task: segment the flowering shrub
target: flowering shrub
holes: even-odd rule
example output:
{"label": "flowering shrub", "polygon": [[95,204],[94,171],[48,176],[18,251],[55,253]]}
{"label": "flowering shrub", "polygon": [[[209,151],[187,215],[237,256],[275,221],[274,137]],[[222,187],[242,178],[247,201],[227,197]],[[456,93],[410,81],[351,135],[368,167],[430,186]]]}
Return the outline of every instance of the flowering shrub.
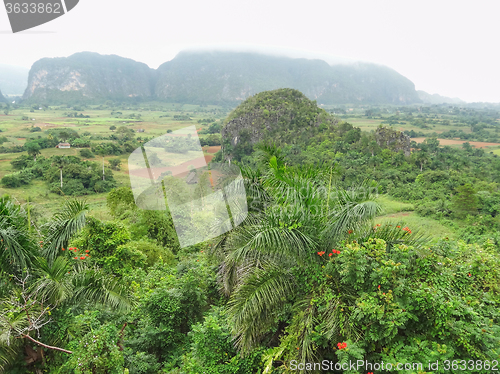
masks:
{"label": "flowering shrub", "polygon": [[[306,333],[312,343],[308,349],[313,350],[320,361],[324,359],[341,362],[363,360],[396,364],[400,362],[420,362],[424,363],[447,360],[498,360],[500,353],[500,259],[493,244],[482,246],[444,240],[431,247],[421,248],[398,244],[389,245],[382,238],[371,238],[361,244],[353,240],[344,244],[340,251],[335,249],[316,269],[296,268],[300,281],[299,287],[305,292],[314,294],[310,306],[311,317],[301,314],[291,315],[281,346],[269,352],[268,356],[275,360],[295,360],[303,354],[303,337]],[[393,226],[398,231],[411,232],[410,228]],[[365,373],[366,371],[349,370],[343,373]],[[316,321],[306,326],[304,321]]]}

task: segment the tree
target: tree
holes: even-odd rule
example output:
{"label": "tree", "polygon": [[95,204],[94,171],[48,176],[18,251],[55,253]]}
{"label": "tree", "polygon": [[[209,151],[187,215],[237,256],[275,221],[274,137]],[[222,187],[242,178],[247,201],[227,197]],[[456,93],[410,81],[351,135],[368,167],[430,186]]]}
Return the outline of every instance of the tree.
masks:
{"label": "tree", "polygon": [[[366,186],[357,190],[345,191],[332,184],[331,172],[315,168],[296,168],[286,167],[283,159],[272,155],[260,181],[264,194],[255,189],[248,191],[249,206],[255,206],[256,201],[267,195],[267,201],[260,201],[263,210],[249,215],[242,225],[227,235],[216,245],[213,254],[221,259],[219,277],[225,293],[230,299],[227,310],[229,321],[238,346],[243,352],[248,352],[256,346],[264,333],[274,326],[280,310],[289,310],[285,306],[290,302],[295,305],[294,313],[302,318],[311,318],[309,305],[313,294],[299,292],[302,277],[315,272],[321,259],[318,254],[325,254],[355,231],[362,238],[367,225],[380,209],[372,199],[372,194]],[[303,331],[299,345],[309,359],[312,353],[309,346],[312,332]]]}
{"label": "tree", "polygon": [[88,149],[81,149],[80,152],[79,151],[81,157],[86,158],[93,158],[94,156],[94,154]]}
{"label": "tree", "polygon": [[109,162],[111,169],[116,170],[120,170],[121,160],[117,158],[118,159],[110,159]]}
{"label": "tree", "polygon": [[135,133],[133,129],[130,129],[124,126],[120,126],[117,130],[116,132],[118,139],[122,141],[126,141],[133,140],[136,134]]}
{"label": "tree", "polygon": [[65,156],[54,156],[53,160],[52,165],[57,167],[60,171],[60,182],[61,190],[63,187],[63,178],[62,174],[63,170],[64,167],[69,164],[69,161],[67,157]]}
{"label": "tree", "polygon": [[66,131],[63,131],[59,132],[59,138],[63,141],[65,141],[69,139],[71,135]]}
{"label": "tree", "polygon": [[415,162],[419,164],[420,166],[420,170],[422,173],[423,167],[427,162],[428,162],[429,158],[428,154],[422,150],[415,153]]}
{"label": "tree", "polygon": [[34,160],[36,163],[36,156],[42,153],[40,151],[41,148],[39,144],[35,142],[30,142],[25,144],[25,147],[28,153]]}
{"label": "tree", "polygon": [[108,128],[112,131],[116,130],[116,126],[113,125]]}
{"label": "tree", "polygon": [[471,214],[469,215],[477,214],[478,204],[478,198],[474,189],[471,184],[467,183],[463,185],[456,188],[456,193],[452,199],[452,210],[458,218],[465,218],[466,215]]}

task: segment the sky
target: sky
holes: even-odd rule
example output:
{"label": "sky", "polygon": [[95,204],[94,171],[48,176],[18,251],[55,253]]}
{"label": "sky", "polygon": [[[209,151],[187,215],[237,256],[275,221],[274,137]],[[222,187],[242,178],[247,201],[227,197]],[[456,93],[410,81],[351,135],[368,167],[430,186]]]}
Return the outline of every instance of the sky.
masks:
{"label": "sky", "polygon": [[498,38],[500,34],[500,1],[426,0],[413,1],[365,0],[332,0],[295,2],[279,0],[211,0],[156,1],[150,0],[80,0],[79,4],[65,15],[51,22],[20,33],[12,34],[6,12],[0,7],[0,63],[29,67],[37,60],[44,57],[62,57],[83,51],[91,51],[103,54],[115,54],[143,62],[154,68],[171,59],[181,50],[198,48],[258,50],[288,55],[292,57],[321,58],[329,62],[348,61],[367,61],[389,66],[415,83],[416,89],[473,102],[500,102],[500,54]]}

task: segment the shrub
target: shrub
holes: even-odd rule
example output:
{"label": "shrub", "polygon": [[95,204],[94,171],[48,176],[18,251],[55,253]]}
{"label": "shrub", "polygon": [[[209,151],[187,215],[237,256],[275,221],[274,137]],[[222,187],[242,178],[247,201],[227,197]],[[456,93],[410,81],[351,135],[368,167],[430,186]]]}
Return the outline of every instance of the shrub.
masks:
{"label": "shrub", "polygon": [[94,156],[94,154],[88,149],[81,149],[79,152],[80,156],[83,158],[93,158]]}

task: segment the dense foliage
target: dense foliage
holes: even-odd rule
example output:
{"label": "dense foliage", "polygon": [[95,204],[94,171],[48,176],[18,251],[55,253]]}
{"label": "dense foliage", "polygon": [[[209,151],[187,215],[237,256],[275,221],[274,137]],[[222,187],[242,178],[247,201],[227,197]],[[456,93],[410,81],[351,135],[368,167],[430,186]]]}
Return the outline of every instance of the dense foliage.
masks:
{"label": "dense foliage", "polygon": [[82,161],[80,158],[72,156],[53,156],[49,158],[39,157],[35,161],[29,156],[20,156],[11,162],[12,166],[19,171],[5,176],[1,179],[2,185],[9,188],[15,188],[24,185],[28,185],[35,180],[44,180],[48,183],[50,191],[60,194],[67,195],[85,195],[110,191],[115,185],[115,183],[112,172],[109,168],[105,168],[103,176],[103,169],[98,163],[87,161]]}
{"label": "dense foliage", "polygon": [[[240,166],[247,194],[248,214],[238,227],[207,242],[181,248],[172,216],[166,211],[140,210],[129,187],[116,188],[112,171],[103,165],[72,156],[41,157],[41,150],[59,140],[90,142],[79,154],[85,159],[98,155],[120,155],[140,147],[141,141],[129,127],[113,127],[109,136],[75,133],[67,129],[44,132],[21,147],[29,154],[11,159],[15,173],[4,177],[1,183],[12,189],[45,181],[48,187],[65,195],[106,192],[106,206],[93,212],[85,200],[67,198],[54,215],[40,221],[29,202],[22,205],[6,195],[0,199],[0,327],[0,370],[7,373],[112,374],[185,374],[322,373],[326,368],[305,364],[327,362],[331,373],[365,374],[379,369],[353,366],[349,362],[385,363],[386,373],[408,373],[489,372],[500,358],[500,204],[499,157],[465,143],[461,148],[441,147],[435,136],[406,148],[406,135],[389,127],[366,133],[320,109],[299,92],[285,89],[257,95],[232,112],[225,125],[246,117],[263,136],[254,139],[250,129],[235,146],[227,137],[224,151]],[[444,237],[431,240],[417,226],[398,221],[375,223],[380,211],[380,193],[414,204],[417,214],[460,229],[459,241]],[[220,123],[210,114],[199,122],[206,127],[206,141],[219,139]],[[488,111],[456,112],[456,119],[482,116],[488,132],[496,125]],[[437,106],[421,112],[426,121],[435,113],[454,109]],[[198,221],[189,223],[194,231],[215,229]],[[112,158],[109,162],[113,170],[120,170],[122,159]],[[408,107],[392,118],[413,118]],[[188,150],[196,145],[195,139],[179,140]],[[452,362],[467,369],[446,369],[445,360]],[[444,116],[428,126],[443,125]],[[439,369],[427,366],[439,360]],[[370,109],[373,118],[382,112]],[[222,161],[222,152],[214,159]]]}

